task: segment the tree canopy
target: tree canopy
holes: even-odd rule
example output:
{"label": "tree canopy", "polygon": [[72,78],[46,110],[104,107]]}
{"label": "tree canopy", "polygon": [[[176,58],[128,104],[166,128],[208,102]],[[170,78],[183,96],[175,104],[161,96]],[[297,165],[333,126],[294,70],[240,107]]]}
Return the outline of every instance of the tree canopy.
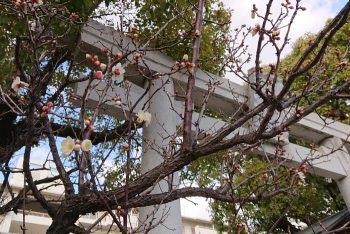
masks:
{"label": "tree canopy", "polygon": [[[214,221],[220,231],[227,230],[232,233],[290,230],[294,228],[284,214],[308,224],[316,220],[327,211],[335,211],[343,206],[333,184],[325,191],[323,184],[328,182],[304,173],[318,167],[311,157],[324,153],[320,158],[331,154],[304,140],[293,139],[293,132],[290,128],[309,115],[319,111],[347,123],[345,102],[349,99],[350,81],[346,78],[347,56],[346,32],[340,31],[347,25],[350,3],[346,4],[336,17],[330,21],[321,32],[295,48],[300,51],[290,56],[290,62],[281,61],[280,53],[289,42],[288,37],[294,19],[304,8],[300,1],[285,1],[280,8],[280,18],[271,17],[273,0],[267,1],[265,12],[254,8],[246,14],[258,18],[260,23],[252,27],[245,25],[229,32],[230,12],[219,2],[209,0],[187,1],[159,1],[155,0],[133,1],[95,1],[6,0],[0,2],[0,64],[3,70],[0,93],[0,170],[2,174],[0,192],[0,215],[30,207],[35,203],[53,219],[46,233],[91,233],[97,224],[87,227],[77,222],[81,216],[89,213],[104,212],[112,219],[111,228],[122,233],[146,233],[159,230],[170,224],[165,204],[169,204],[181,198],[199,196],[213,199]],[[276,63],[269,65],[266,74],[259,56],[270,44],[276,52]],[[284,147],[293,144],[306,150],[301,162],[286,159],[292,152]],[[48,150],[41,168],[32,165],[37,145]],[[254,56],[247,53],[245,40],[252,35],[257,41],[257,52]],[[219,77],[227,70],[232,72],[246,84],[239,85]],[[140,218],[137,226],[130,225],[129,213],[132,208],[140,209]],[[15,187],[11,178],[17,174],[23,175],[24,187]],[[256,67],[248,72],[242,70],[242,66],[253,58]],[[93,20],[102,20],[112,16],[113,27]],[[61,194],[55,197],[50,192],[51,188],[61,189]],[[49,172],[45,178],[37,178],[37,171]],[[23,155],[21,168],[17,168],[18,153]],[[299,201],[307,202],[306,206],[295,205]],[[26,228],[25,218],[21,227]],[[181,227],[173,231],[179,234]],[[314,211],[307,215],[306,209]],[[341,48],[331,47],[340,44]]]}

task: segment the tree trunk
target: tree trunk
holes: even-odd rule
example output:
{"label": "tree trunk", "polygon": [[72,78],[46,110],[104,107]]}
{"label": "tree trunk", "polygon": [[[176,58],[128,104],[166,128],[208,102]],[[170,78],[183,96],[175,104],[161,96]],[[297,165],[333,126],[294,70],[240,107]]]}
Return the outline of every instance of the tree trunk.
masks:
{"label": "tree trunk", "polygon": [[[49,234],[68,234],[72,232],[77,233],[86,234],[90,232],[85,232],[83,229],[76,226],[75,223],[78,219],[79,218],[79,214],[74,211],[65,212],[63,211],[64,212],[59,212],[57,216],[53,218],[52,223],[48,229],[46,233]],[[66,210],[64,209],[63,209],[61,210]]]}

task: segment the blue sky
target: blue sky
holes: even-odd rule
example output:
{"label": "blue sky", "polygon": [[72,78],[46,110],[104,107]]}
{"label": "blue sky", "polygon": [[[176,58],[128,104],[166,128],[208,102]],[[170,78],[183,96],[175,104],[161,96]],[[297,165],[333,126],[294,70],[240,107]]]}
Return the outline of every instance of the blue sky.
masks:
{"label": "blue sky", "polygon": [[348,1],[344,0],[334,0],[336,1],[328,0],[333,2],[333,10],[336,11],[340,10],[346,3]]}

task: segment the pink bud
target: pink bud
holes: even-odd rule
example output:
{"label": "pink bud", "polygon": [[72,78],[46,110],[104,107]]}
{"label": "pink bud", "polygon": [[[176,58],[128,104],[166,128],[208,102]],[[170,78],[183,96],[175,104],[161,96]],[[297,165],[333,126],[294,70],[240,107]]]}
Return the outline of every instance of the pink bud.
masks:
{"label": "pink bud", "polygon": [[121,97],[120,96],[117,96],[113,97],[113,100],[116,101],[120,101],[121,99]]}
{"label": "pink bud", "polygon": [[95,74],[95,78],[99,80],[102,80],[103,76],[103,72],[101,71],[96,71]]}
{"label": "pink bud", "polygon": [[79,16],[76,12],[72,12],[70,16],[70,17],[75,19],[79,18]]}
{"label": "pink bud", "polygon": [[121,52],[119,52],[115,55],[116,59],[119,59],[123,56]]}
{"label": "pink bud", "polygon": [[101,52],[106,53],[108,52],[108,49],[106,48],[101,48]]}
{"label": "pink bud", "polygon": [[15,2],[15,4],[17,7],[21,7],[22,5],[22,1],[18,0]]}
{"label": "pink bud", "polygon": [[114,74],[117,76],[121,74],[119,69],[117,67],[114,71]]}
{"label": "pink bud", "polygon": [[97,60],[94,62],[95,66],[99,67],[101,63],[99,62],[101,61]]}
{"label": "pink bud", "polygon": [[70,95],[70,99],[73,100],[77,100],[78,99],[77,96],[73,95]]}
{"label": "pink bud", "polygon": [[86,58],[87,60],[91,60],[92,59],[92,55],[90,54],[86,54]]}
{"label": "pink bud", "polygon": [[48,108],[52,108],[53,107],[53,103],[51,101],[47,102],[47,104]]}

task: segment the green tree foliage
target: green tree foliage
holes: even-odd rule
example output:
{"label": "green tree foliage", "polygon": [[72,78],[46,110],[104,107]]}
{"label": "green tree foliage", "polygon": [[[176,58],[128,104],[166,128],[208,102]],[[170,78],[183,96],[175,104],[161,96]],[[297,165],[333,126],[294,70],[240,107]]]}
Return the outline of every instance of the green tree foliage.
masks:
{"label": "green tree foliage", "polygon": [[[348,65],[349,55],[346,53],[348,49],[350,32],[349,25],[349,20],[345,26],[340,29],[333,38],[322,59],[322,62],[307,74],[299,77],[297,82],[293,85],[294,92],[297,94],[302,92],[306,84],[316,86],[321,83],[323,84],[318,87],[318,92],[303,99],[300,105],[304,105],[314,100],[323,95],[326,89],[338,85],[347,80],[350,69]],[[316,34],[307,34],[297,40],[293,46],[292,52],[281,62],[281,77],[284,77],[290,70],[298,60],[300,56],[305,50],[309,44],[311,42],[316,39]],[[339,100],[334,100],[318,109],[318,112],[322,115],[345,123],[350,125],[350,105],[348,105],[344,99]],[[314,54],[306,60],[305,64],[315,57],[315,54]],[[337,74],[335,76],[333,70],[337,70]]]}
{"label": "green tree foliage", "polygon": [[[191,55],[194,32],[193,28],[193,24],[195,17],[195,0],[188,1],[186,0],[172,0],[168,1],[160,0],[147,0],[139,2],[139,9],[136,15],[136,27],[140,30],[141,40],[147,40],[162,28],[166,24],[170,24],[167,28],[161,31],[157,37],[152,40],[150,47],[163,48],[163,52],[176,59],[181,60],[184,54]],[[221,69],[223,58],[225,51],[227,34],[229,30],[229,24],[231,15],[229,10],[224,7],[221,1],[207,0],[206,5],[203,29],[201,33],[202,38],[200,52],[200,66],[206,70],[215,73],[221,73]],[[175,44],[177,46],[171,46]]]}
{"label": "green tree foliage", "polygon": [[[18,69],[13,61],[15,56],[16,46],[16,36],[28,35],[31,25],[27,24],[27,22],[34,22],[37,20],[44,23],[44,22],[49,23],[54,32],[60,33],[67,32],[66,38],[67,37],[79,32],[72,27],[72,24],[69,24],[65,21],[75,21],[77,28],[84,23],[102,1],[100,0],[72,0],[68,1],[60,0],[45,0],[45,4],[52,4],[52,7],[60,6],[59,11],[65,15],[63,18],[53,16],[49,17],[46,15],[39,12],[35,14],[30,15],[30,18],[24,18],[19,16],[19,10],[6,6],[14,3],[10,1],[0,4],[0,54],[2,55],[0,59],[0,65],[2,69],[2,76],[0,80],[0,84],[4,87],[8,86],[12,80],[18,73]],[[24,65],[25,70],[30,70],[31,63],[29,54],[20,54],[21,61]],[[41,46],[41,52],[50,49],[52,45],[45,46]],[[71,17],[72,14],[76,14],[78,18]]]}
{"label": "green tree foliage", "polygon": [[216,228],[221,232],[238,233],[239,229],[236,225],[245,225],[250,227],[249,231],[255,233],[269,230],[275,222],[279,221],[276,228],[272,233],[285,233],[298,231],[301,227],[295,224],[302,222],[308,225],[312,224],[327,216],[342,210],[345,206],[337,188],[336,183],[310,174],[306,174],[305,183],[302,183],[296,174],[290,173],[287,167],[275,165],[274,173],[264,171],[271,166],[271,163],[261,158],[254,157],[244,161],[240,168],[242,172],[235,175],[234,184],[238,184],[243,180],[250,178],[248,182],[242,186],[238,186],[234,192],[236,196],[242,196],[252,193],[257,193],[260,187],[266,189],[265,185],[270,184],[274,186],[267,186],[272,191],[280,186],[286,185],[295,180],[295,188],[287,193],[278,195],[268,200],[256,203],[248,202],[243,202],[239,206],[227,203],[215,201],[210,204],[213,214],[212,218]]}
{"label": "green tree foliage", "polygon": [[234,197],[245,197],[248,195],[265,193],[274,191],[281,187],[294,186],[293,190],[287,193],[281,194],[267,200],[256,202],[243,201],[238,205],[217,201],[213,201],[209,204],[212,211],[212,218],[216,229],[220,232],[235,233],[239,233],[241,224],[249,227],[249,233],[269,230],[275,222],[279,221],[277,226],[273,233],[286,233],[289,231],[294,232],[298,231],[301,227],[294,224],[302,222],[308,225],[312,224],[329,215],[342,210],[345,206],[335,182],[327,179],[310,174],[306,174],[305,182],[302,182],[297,173],[291,172],[290,168],[281,165],[278,158],[272,161],[262,157],[254,156],[236,155],[233,160],[228,160],[225,153],[221,152],[196,161],[188,167],[182,173],[182,179],[185,181],[195,181],[201,187],[210,187],[215,188],[229,186]]}

